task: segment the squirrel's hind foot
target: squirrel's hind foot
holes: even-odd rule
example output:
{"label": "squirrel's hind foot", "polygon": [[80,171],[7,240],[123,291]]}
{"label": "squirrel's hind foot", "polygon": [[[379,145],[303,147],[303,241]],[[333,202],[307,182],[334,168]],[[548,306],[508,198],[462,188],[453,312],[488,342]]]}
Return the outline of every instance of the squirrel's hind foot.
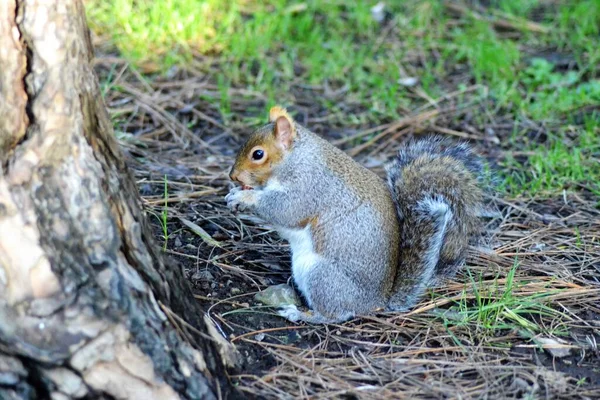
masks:
{"label": "squirrel's hind foot", "polygon": [[302,321],[315,324],[319,324],[340,323],[348,320],[354,316],[353,314],[349,313],[335,317],[329,318],[313,310],[304,311],[300,310],[294,305],[287,305],[278,311],[278,314],[292,322],[297,322]]}

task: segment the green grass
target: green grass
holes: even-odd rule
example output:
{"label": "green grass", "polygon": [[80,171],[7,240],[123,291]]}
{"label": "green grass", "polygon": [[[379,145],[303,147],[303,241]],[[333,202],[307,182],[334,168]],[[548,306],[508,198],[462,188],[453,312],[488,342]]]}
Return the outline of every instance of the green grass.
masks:
{"label": "green grass", "polygon": [[191,60],[191,49],[201,52],[213,52],[219,50],[219,36],[226,32],[219,30],[220,21],[226,19],[232,11],[232,7],[226,6],[226,2],[215,1],[173,0],[149,1],[117,0],[89,0],[86,8],[90,25],[97,33],[109,35],[111,39],[124,56],[135,63],[153,63],[160,67],[166,67]]}
{"label": "green grass", "polygon": [[514,267],[509,271],[502,286],[495,279],[494,284],[483,284],[482,279],[477,279],[469,272],[471,282],[472,296],[468,296],[466,291],[463,292],[463,297],[457,304],[446,311],[438,313],[443,320],[446,327],[457,327],[476,326],[478,331],[487,335],[495,335],[502,330],[512,330],[519,331],[524,337],[532,337],[539,332],[554,335],[563,335],[567,333],[563,323],[554,323],[550,331],[534,321],[543,317],[548,317],[555,321],[560,321],[564,316],[558,311],[547,305],[551,296],[557,294],[559,290],[545,290],[539,293],[528,295],[519,295],[514,292],[518,285],[527,283],[514,278],[518,265],[516,261]]}
{"label": "green grass", "polygon": [[168,211],[168,201],[169,197],[168,186],[168,179],[167,175],[164,175],[163,180],[163,197],[164,202],[159,215],[157,212],[148,209],[147,211],[157,219],[159,223],[162,233],[163,245],[162,249],[166,252],[168,241],[170,236],[180,231],[180,229],[169,234],[168,223],[169,216]]}
{"label": "green grass", "polygon": [[[600,114],[594,113],[585,118],[581,127],[568,124],[558,132],[550,136],[545,146],[535,143],[528,146],[533,153],[524,163],[509,158],[504,166],[504,190],[512,194],[535,193],[542,195],[564,190],[571,191],[579,190],[583,188],[600,198]],[[514,135],[519,137],[519,131]]]}
{"label": "green grass", "polygon": [[503,83],[513,79],[514,70],[518,67],[519,63],[520,53],[517,44],[512,41],[499,39],[495,32],[488,23],[477,21],[473,21],[472,25],[454,32],[453,39],[456,45],[455,60],[459,62],[465,58],[468,62],[475,79],[478,83],[491,84],[496,88],[500,88]]}
{"label": "green grass", "polygon": [[564,73],[553,72],[553,65],[544,59],[536,58],[531,61],[531,65],[523,70],[521,81],[527,90],[527,95],[520,106],[528,109],[529,113],[534,119],[541,120],[551,115],[556,111],[567,113],[587,105],[600,104],[600,80],[586,81],[582,80],[582,73],[571,71]]}
{"label": "green grass", "polygon": [[[395,28],[386,30],[371,17],[370,9],[377,1],[348,2],[344,0],[295,2],[282,0],[257,1],[185,0],[139,1],[129,0],[87,0],[88,19],[93,30],[109,39],[124,57],[142,70],[163,72],[174,66],[185,67],[189,65],[212,74],[220,93],[219,108],[224,122],[231,118],[229,87],[240,87],[261,93],[268,99],[265,109],[276,103],[293,104],[293,84],[300,84],[347,88],[345,101],[359,106],[365,112],[348,119],[349,123],[379,123],[400,117],[424,102],[413,94],[413,90],[397,84],[404,72],[419,79],[419,87],[433,99],[475,82],[488,88],[489,115],[508,115],[516,121],[530,120],[540,124],[567,125],[569,117],[583,108],[600,103],[599,65],[600,61],[600,0],[567,1],[549,6],[539,0],[493,0],[488,11],[474,10],[458,17],[447,9],[441,0],[387,2]],[[552,132],[546,143],[525,143],[535,155],[525,162],[517,161],[508,164],[517,173],[508,176],[505,185],[511,191],[556,192],[572,186],[600,180],[600,172],[589,160],[589,154],[597,158],[598,118],[589,118],[584,127],[578,127],[581,138],[569,140],[562,131]],[[488,21],[499,18],[520,27],[532,19],[548,28],[547,34],[519,28],[509,36]],[[339,111],[338,102],[317,94],[313,102],[333,112]],[[567,71],[541,56],[548,53],[570,60],[573,67]],[[218,64],[218,73],[194,55],[201,55]],[[531,167],[528,174],[518,172]],[[516,145],[521,150],[523,141]]]}

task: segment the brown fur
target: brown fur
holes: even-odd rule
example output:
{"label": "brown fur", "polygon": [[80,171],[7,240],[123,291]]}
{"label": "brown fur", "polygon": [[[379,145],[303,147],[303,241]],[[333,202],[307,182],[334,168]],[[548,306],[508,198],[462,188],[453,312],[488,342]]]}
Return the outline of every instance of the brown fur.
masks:
{"label": "brown fur", "polygon": [[286,109],[279,106],[275,106],[270,109],[269,114],[269,118],[270,122],[274,122],[280,117],[284,117],[289,121],[293,121],[292,117],[289,114]]}
{"label": "brown fur", "polygon": [[[376,209],[383,215],[388,215],[390,211],[394,209],[395,205],[391,196],[387,195],[381,195],[381,193],[389,193],[387,186],[376,174],[365,168],[356,169],[356,162],[348,155],[336,147],[330,146],[323,149],[325,163],[335,176],[341,179],[346,185],[359,199],[361,204],[368,203]],[[386,288],[386,297],[392,290],[394,277],[396,273],[396,266],[398,265],[399,255],[398,251],[400,238],[398,227],[398,221],[395,215],[389,215],[389,217],[377,222],[382,225],[382,230],[389,233],[389,238],[392,245],[388,248],[382,248],[382,259],[389,259],[391,263],[389,269],[389,279]]]}
{"label": "brown fur", "polygon": [[[274,131],[274,124],[269,124],[256,130],[239,151],[230,174],[231,179],[238,182],[242,185],[251,187],[260,186],[264,186],[270,177],[274,166],[280,163],[283,157],[283,151],[277,146]],[[267,160],[262,165],[255,165],[251,160],[251,150],[255,147],[260,145],[265,149]]]}
{"label": "brown fur", "polygon": [[[236,160],[230,174],[231,179],[249,187],[264,186],[271,176],[273,170],[282,160],[291,141],[295,138],[296,132],[295,122],[283,107],[275,106],[271,108],[269,116],[271,123],[264,126],[255,131],[249,138],[238,153]],[[261,146],[266,152],[266,161],[259,165],[252,162],[252,150],[257,146]],[[289,137],[283,138],[278,130],[282,126],[281,119],[286,121],[286,125],[290,128]]]}
{"label": "brown fur", "polygon": [[[475,176],[470,173],[461,162],[450,157],[441,157],[433,160],[428,154],[416,159],[413,164],[403,168],[404,186],[402,193],[402,202],[405,215],[411,215],[412,211],[410,205],[415,204],[426,195],[441,195],[451,204],[455,223],[449,226],[441,253],[440,262],[445,263],[450,263],[463,257],[470,237],[479,228],[479,220],[476,213],[482,201],[482,191],[479,187]],[[411,221],[405,220],[403,226],[404,232],[411,232],[411,236],[417,236],[416,232],[412,232]],[[406,251],[403,251],[401,257],[407,257]],[[411,251],[420,251],[424,249],[414,249]]]}
{"label": "brown fur", "polygon": [[452,216],[447,226],[431,282],[438,283],[445,277],[452,276],[464,262],[469,240],[480,228],[478,215],[484,197],[476,176],[468,169],[463,161],[455,157],[424,153],[417,157],[409,163],[401,167],[401,179],[395,180],[394,191],[398,199],[397,207],[400,217],[400,261],[393,291],[397,297],[391,301],[397,303],[391,308],[402,309],[402,304],[411,303],[411,298],[419,295],[414,292],[422,267],[425,253],[431,248],[430,238],[435,234],[436,226],[416,205],[424,199],[441,199],[448,205]]}
{"label": "brown fur", "polygon": [[[336,148],[330,149],[329,148],[324,151],[325,157],[325,162],[334,174],[343,180],[352,191],[358,196],[361,201],[368,202],[374,206],[380,211],[384,212],[394,206],[392,198],[388,196],[378,196],[373,194],[379,193],[383,190],[388,190],[384,182],[376,175],[371,171],[365,168],[358,170],[355,167],[355,161],[345,153]],[[389,224],[396,223],[393,220],[386,220],[385,223]]]}
{"label": "brown fur", "polygon": [[324,250],[325,239],[323,236],[323,232],[322,227],[319,226],[319,217],[317,215],[301,220],[298,225],[298,228],[305,228],[310,225],[310,229],[313,239],[314,249],[317,254],[322,254]]}

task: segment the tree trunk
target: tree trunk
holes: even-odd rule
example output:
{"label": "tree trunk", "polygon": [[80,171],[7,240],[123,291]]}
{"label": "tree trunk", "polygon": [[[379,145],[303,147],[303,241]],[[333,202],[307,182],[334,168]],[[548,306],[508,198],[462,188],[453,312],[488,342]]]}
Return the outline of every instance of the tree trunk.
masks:
{"label": "tree trunk", "polygon": [[83,8],[80,0],[1,0],[0,5],[0,399],[55,399],[81,398],[134,399],[201,399],[233,396],[223,363],[231,363],[231,348],[218,334],[195,301],[180,269],[167,266],[156,250],[141,210],[137,189],[117,145],[90,62],[93,54]]}

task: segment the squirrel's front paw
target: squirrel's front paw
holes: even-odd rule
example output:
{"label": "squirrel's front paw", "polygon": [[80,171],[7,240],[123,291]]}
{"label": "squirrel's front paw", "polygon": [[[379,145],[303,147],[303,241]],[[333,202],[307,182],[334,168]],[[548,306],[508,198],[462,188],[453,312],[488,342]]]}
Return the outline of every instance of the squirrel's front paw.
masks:
{"label": "squirrel's front paw", "polygon": [[243,211],[247,210],[251,208],[256,204],[258,197],[258,192],[255,190],[243,190],[238,187],[234,187],[225,198],[228,207],[234,212]]}

